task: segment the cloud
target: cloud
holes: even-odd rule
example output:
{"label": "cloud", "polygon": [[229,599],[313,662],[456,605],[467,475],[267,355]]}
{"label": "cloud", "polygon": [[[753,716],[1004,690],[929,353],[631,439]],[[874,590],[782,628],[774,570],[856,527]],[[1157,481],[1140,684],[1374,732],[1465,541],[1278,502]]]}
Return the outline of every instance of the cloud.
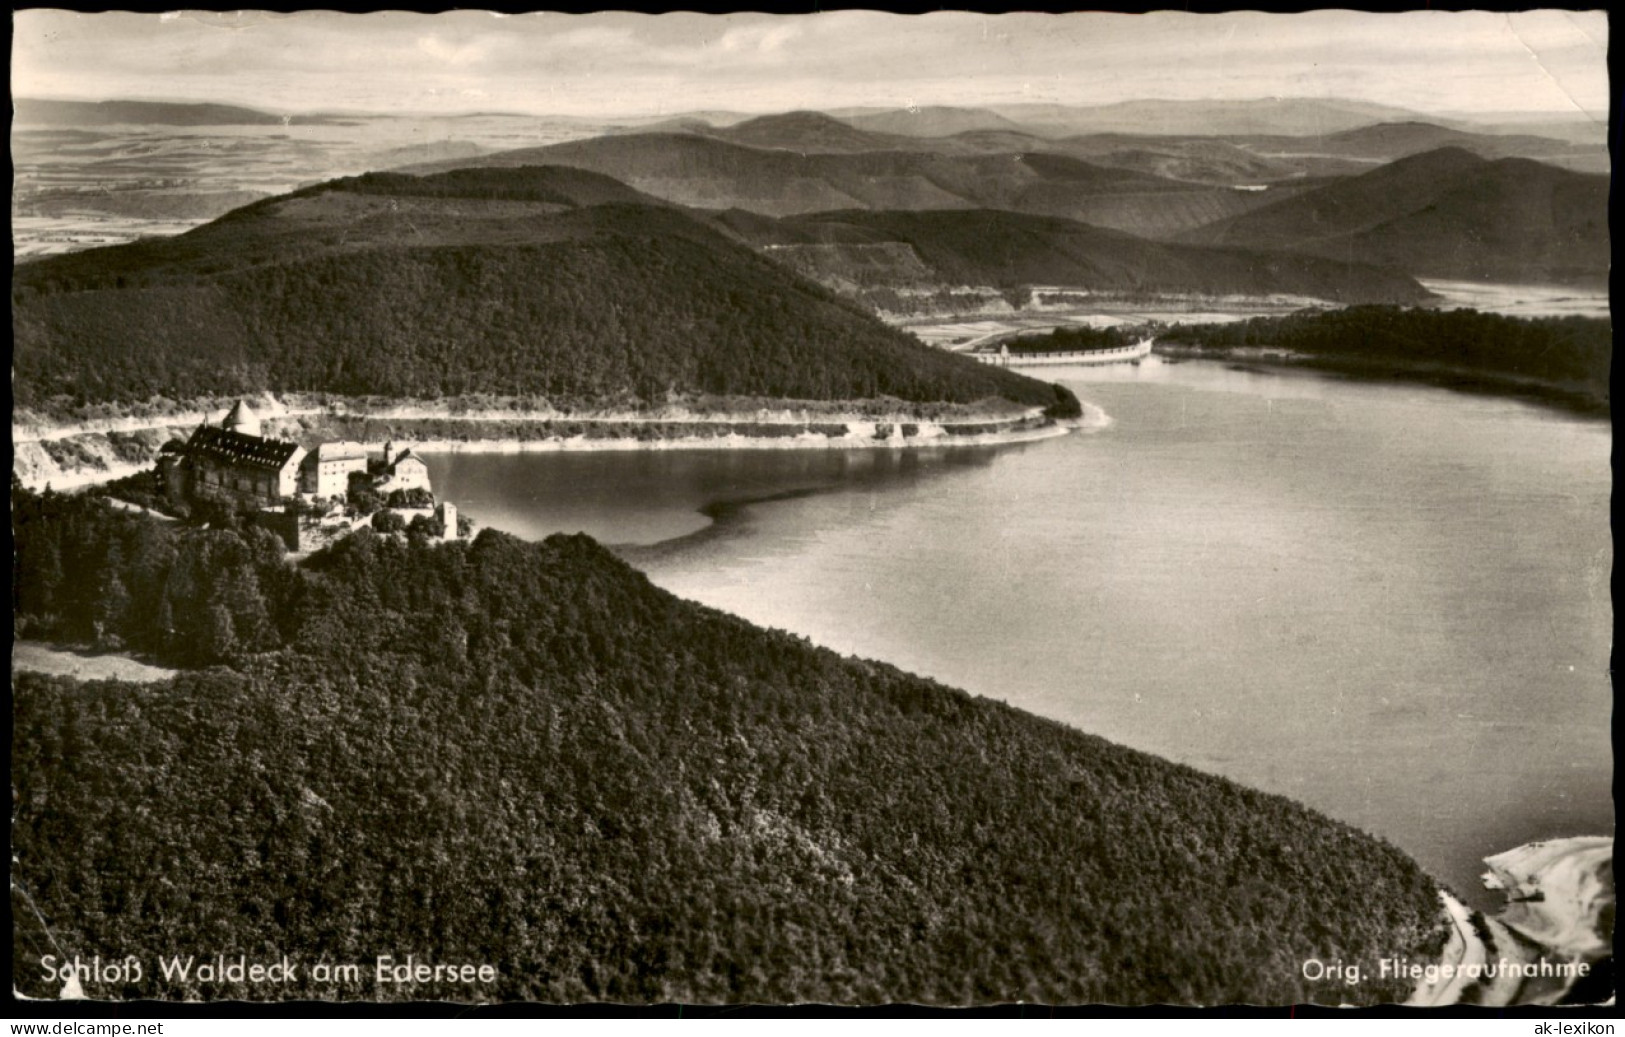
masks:
{"label": "cloud", "polygon": [[466,66],[482,62],[487,56],[487,48],[478,41],[461,44],[452,43],[432,35],[420,37],[417,42],[417,49],[439,63],[451,65]]}
{"label": "cloud", "polygon": [[803,31],[800,23],[787,20],[776,23],[742,26],[728,29],[718,41],[719,50],[729,54],[754,53],[761,54],[771,54],[780,50],[786,42],[801,35]]}
{"label": "cloud", "polygon": [[482,105],[596,114],[720,107],[749,111],[858,104],[978,104],[1032,97],[1066,103],[1108,102],[1143,97],[1346,96],[1421,109],[1608,110],[1607,21],[1602,12],[1416,12],[1388,15],[1332,10],[1282,16],[1249,11],[1209,16],[1166,11],[1148,15],[936,12],[915,17],[853,10],[800,16],[603,13],[572,15],[545,12],[497,18],[486,12],[338,14],[334,12],[133,14],[24,10],[14,14],[13,91],[27,95],[225,100],[279,109],[356,106],[376,97],[426,97],[449,111],[470,90],[481,92]]}

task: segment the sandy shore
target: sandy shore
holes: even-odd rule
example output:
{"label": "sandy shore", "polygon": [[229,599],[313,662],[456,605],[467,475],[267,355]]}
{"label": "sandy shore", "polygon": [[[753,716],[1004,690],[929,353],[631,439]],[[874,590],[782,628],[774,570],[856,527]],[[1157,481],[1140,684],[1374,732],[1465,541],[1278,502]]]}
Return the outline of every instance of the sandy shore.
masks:
{"label": "sandy shore", "polygon": [[[1035,428],[984,434],[955,435],[922,427],[919,435],[904,437],[899,431],[883,439],[857,428],[846,436],[827,436],[817,433],[805,433],[792,437],[752,437],[737,435],[683,437],[657,440],[642,440],[630,437],[549,439],[393,440],[395,447],[408,446],[420,453],[524,453],[699,450],[894,449],[951,446],[999,445],[1036,441],[1066,435],[1077,426],[1057,423]],[[383,443],[369,444],[380,449]]]}
{"label": "sandy shore", "polygon": [[[578,426],[617,423],[632,426],[656,425],[712,429],[722,425],[845,425],[845,435],[831,435],[809,429],[792,436],[754,436],[737,433],[651,436],[479,436],[481,424],[559,421],[553,415],[505,412],[450,415],[407,406],[328,412],[306,407],[282,407],[265,414],[267,433],[306,441],[309,437],[278,426],[323,413],[342,421],[451,421],[469,430],[468,438],[415,438],[405,429],[388,438],[397,447],[409,446],[425,454],[674,450],[899,449],[951,446],[992,446],[1023,443],[1063,436],[1074,430],[1105,428],[1111,419],[1096,407],[1084,403],[1081,418],[1046,422],[1036,408],[999,418],[942,422],[923,419],[759,411],[730,417],[711,414],[686,417],[596,416],[564,419]],[[118,429],[31,430],[28,437],[18,440],[13,470],[29,489],[81,490],[151,469],[159,442],[168,435],[184,436],[189,428],[171,418],[157,420],[117,422]],[[108,432],[161,432],[140,460],[127,460],[111,447]],[[63,461],[46,444],[64,440],[73,448],[72,460]],[[1014,425],[999,431],[955,433],[959,426]],[[382,439],[366,444],[375,450],[383,447]],[[904,425],[914,434],[903,435]]]}
{"label": "sandy shore", "polygon": [[1615,895],[1611,866],[1613,839],[1606,837],[1578,837],[1531,843],[1487,859],[1486,888],[1504,890],[1509,902],[1498,919],[1524,936],[1557,951],[1577,957],[1590,957],[1610,952],[1612,935],[1604,924],[1605,910],[1613,906]]}

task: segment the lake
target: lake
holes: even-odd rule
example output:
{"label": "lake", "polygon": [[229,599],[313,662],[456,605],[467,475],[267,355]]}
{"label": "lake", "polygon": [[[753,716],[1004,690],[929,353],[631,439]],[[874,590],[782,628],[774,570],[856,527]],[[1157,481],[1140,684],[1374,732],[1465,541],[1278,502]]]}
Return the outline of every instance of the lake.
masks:
{"label": "lake", "polygon": [[611,544],[672,592],[853,654],[876,658],[1156,754],[1291,797],[1390,840],[1479,905],[1480,858],[1539,837],[1611,832],[1609,425],[1520,402],[1424,387],[1343,381],[1318,373],[1151,359],[1139,365],[1049,371],[1113,418],[1105,428],[1019,446],[890,450],[429,455],[437,491],[482,522],[528,537],[581,529]]}

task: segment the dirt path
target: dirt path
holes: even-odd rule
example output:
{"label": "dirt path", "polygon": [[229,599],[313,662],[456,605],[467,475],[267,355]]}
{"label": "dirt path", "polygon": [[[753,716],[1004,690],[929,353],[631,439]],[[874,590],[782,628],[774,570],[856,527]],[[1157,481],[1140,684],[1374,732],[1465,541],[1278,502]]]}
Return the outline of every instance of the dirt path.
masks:
{"label": "dirt path", "polygon": [[103,501],[114,509],[134,513],[144,514],[161,521],[168,522],[176,521],[175,517],[137,504],[111,497],[104,497]]}
{"label": "dirt path", "polygon": [[1468,908],[1448,893],[1441,891],[1440,896],[1445,914],[1452,927],[1439,963],[1447,967],[1438,978],[1431,983],[1424,978],[1406,1002],[1407,1006],[1431,1007],[1456,1004],[1475,980],[1467,976],[1465,966],[1487,962],[1487,951],[1471,924],[1471,914]]}

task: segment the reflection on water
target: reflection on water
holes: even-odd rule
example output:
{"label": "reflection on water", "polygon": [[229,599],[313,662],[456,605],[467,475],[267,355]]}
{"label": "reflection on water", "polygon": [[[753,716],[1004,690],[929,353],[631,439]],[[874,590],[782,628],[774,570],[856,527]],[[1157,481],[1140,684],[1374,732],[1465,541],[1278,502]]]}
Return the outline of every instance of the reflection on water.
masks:
{"label": "reflection on water", "polygon": [[1459,890],[1475,888],[1480,857],[1538,837],[1612,830],[1609,667],[1608,426],[1519,403],[1410,386],[1342,382],[1303,372],[1249,372],[1202,361],[1055,371],[1115,420],[1105,430],[1008,449],[432,457],[436,485],[481,520],[528,536],[580,528],[609,541],[681,540],[629,552],[657,583],[681,594],[850,653],[874,657],[1306,803],[1391,839]]}
{"label": "reflection on water", "polygon": [[555,533],[586,532],[605,543],[645,557],[670,554],[699,533],[714,529],[713,521],[739,514],[743,505],[798,498],[823,491],[905,486],[953,470],[989,466],[999,451],[1024,449],[1019,445],[1001,448],[974,446],[899,450],[881,449],[689,450],[585,452],[581,453],[424,455],[437,491],[485,524],[534,540]]}

